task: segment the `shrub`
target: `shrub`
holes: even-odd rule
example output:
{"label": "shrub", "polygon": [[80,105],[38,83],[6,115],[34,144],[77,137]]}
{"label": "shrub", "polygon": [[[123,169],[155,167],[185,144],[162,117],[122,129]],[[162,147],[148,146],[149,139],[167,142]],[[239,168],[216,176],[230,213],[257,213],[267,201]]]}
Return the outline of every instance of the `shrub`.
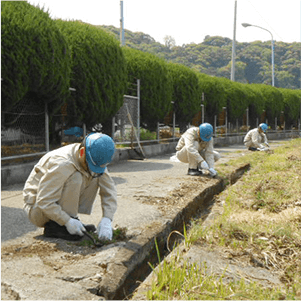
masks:
{"label": "shrub", "polygon": [[115,38],[103,30],[91,25],[78,21],[68,21],[56,20],[57,25],[65,36],[70,46],[72,55],[72,67],[71,86],[77,90],[72,95],[68,102],[68,114],[76,119],[86,123],[87,127],[93,127],[95,124],[102,123],[114,116],[123,103],[123,96],[126,88],[127,76],[124,57],[118,42]]}
{"label": "shrub", "polygon": [[125,56],[127,65],[129,82],[134,83],[136,79],[140,79],[141,83],[141,90],[140,94],[141,104],[140,111],[141,115],[141,119],[143,122],[143,126],[151,130],[156,129],[157,123],[163,119],[171,107],[171,84],[168,75],[166,62],[159,58],[151,54],[125,47],[122,47]]}
{"label": "shrub", "polygon": [[39,101],[50,103],[49,110],[54,109],[61,105],[67,97],[69,93],[70,67],[70,58],[69,49],[66,41],[47,12],[24,1],[3,1],[1,4],[1,53],[2,65],[1,63],[2,79],[1,91],[2,97],[2,109],[7,110],[30,94]]}
{"label": "shrub", "polygon": [[183,126],[190,122],[192,118],[200,109],[201,99],[198,87],[198,78],[195,72],[191,69],[181,64],[169,63],[168,66],[168,70],[169,76],[171,80],[173,90],[172,91],[172,99],[174,103],[174,109],[176,113],[176,120],[180,123],[180,127],[183,128]]}

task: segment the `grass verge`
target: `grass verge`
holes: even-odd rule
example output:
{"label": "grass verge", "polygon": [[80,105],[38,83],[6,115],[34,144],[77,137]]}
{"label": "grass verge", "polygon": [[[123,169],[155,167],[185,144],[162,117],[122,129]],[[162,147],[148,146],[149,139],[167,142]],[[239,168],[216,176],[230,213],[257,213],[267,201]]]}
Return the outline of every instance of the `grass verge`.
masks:
{"label": "grass verge", "polygon": [[210,225],[204,227],[201,219],[196,221],[185,238],[185,246],[188,248],[194,245],[202,246],[214,251],[219,250],[229,259],[233,258],[242,265],[246,265],[266,269],[280,280],[281,285],[263,285],[263,283],[251,281],[243,277],[236,281],[227,279],[224,273],[217,275],[206,270],[206,265],[202,266],[189,263],[182,258],[182,254],[178,254],[167,261],[165,260],[154,270],[155,278],[146,294],[149,300],[190,300],[201,299],[211,300],[215,299],[234,300],[240,299],[263,300],[301,300],[301,294],[301,139],[295,139],[288,142],[283,146],[275,149],[273,153],[255,152],[231,161],[220,168],[219,173],[226,177],[234,167],[238,167],[242,164],[250,163],[251,167],[241,180],[224,191],[217,197],[217,201],[223,204],[221,212]]}

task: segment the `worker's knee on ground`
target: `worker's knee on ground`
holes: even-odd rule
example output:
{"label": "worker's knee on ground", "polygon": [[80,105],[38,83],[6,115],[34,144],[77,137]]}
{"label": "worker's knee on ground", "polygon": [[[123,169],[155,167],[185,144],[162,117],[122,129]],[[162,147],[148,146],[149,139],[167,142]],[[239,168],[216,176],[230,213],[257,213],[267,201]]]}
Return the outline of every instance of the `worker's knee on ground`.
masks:
{"label": "worker's knee on ground", "polygon": [[252,145],[252,141],[247,141],[249,142],[245,142],[244,144],[247,148],[251,146]]}
{"label": "worker's knee on ground", "polygon": [[183,163],[189,163],[189,161],[187,151],[185,146],[184,148],[183,148],[179,151],[176,153],[176,155],[179,161],[181,161]]}
{"label": "worker's knee on ground", "polygon": [[38,207],[34,205],[28,212],[28,217],[31,223],[38,227],[43,227],[49,220],[49,218],[45,216],[41,209]]}
{"label": "worker's knee on ground", "polygon": [[178,151],[180,151],[185,145],[185,139],[184,141],[183,137],[181,137],[177,144],[176,149]]}

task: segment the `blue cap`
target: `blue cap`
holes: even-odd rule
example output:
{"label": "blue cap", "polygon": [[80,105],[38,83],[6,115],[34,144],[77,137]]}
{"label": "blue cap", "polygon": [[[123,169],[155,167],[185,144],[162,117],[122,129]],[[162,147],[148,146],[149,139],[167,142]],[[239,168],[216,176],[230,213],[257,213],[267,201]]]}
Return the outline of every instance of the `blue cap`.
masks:
{"label": "blue cap", "polygon": [[207,123],[202,123],[204,124],[199,125],[200,133],[200,137],[203,141],[207,142],[211,140],[213,133],[213,128],[211,124]]}
{"label": "blue cap", "polygon": [[262,132],[266,132],[267,128],[268,130],[268,125],[266,123],[263,123],[259,124],[259,127],[264,131]]}
{"label": "blue cap", "polygon": [[115,146],[112,138],[104,134],[100,133],[92,133],[86,137],[85,148],[86,146],[86,159],[88,166],[91,171],[96,173],[101,174],[105,171],[107,165],[112,161],[115,150]]}

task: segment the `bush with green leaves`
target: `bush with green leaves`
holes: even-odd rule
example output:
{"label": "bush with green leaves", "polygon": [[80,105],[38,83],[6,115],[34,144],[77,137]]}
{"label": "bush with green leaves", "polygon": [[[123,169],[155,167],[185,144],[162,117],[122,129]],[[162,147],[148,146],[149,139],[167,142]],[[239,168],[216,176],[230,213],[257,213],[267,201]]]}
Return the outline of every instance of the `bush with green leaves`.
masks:
{"label": "bush with green leaves", "polygon": [[286,118],[286,124],[296,126],[298,125],[298,118],[301,118],[300,113],[301,115],[301,90],[293,90],[289,89],[279,88],[279,91],[282,93],[284,105],[284,114]]}
{"label": "bush with green leaves", "polygon": [[227,101],[227,106],[226,104],[228,115],[228,122],[232,122],[234,123],[236,119],[237,118],[241,117],[242,113],[248,108],[249,101],[248,103],[247,95],[246,91],[243,88],[243,84],[242,84],[228,80],[230,79],[222,78],[217,79],[222,83],[225,93]]}
{"label": "bush with green leaves", "polygon": [[46,102],[49,103],[49,112],[60,106],[69,95],[69,87],[71,60],[68,46],[66,41],[47,12],[24,1],[3,1],[1,4],[1,73],[2,80],[1,85],[2,109],[7,110],[24,99],[24,98],[33,99],[41,105]]}
{"label": "bush with green leaves", "polygon": [[[68,105],[68,124],[86,123],[88,129],[99,123],[111,125],[111,119],[123,104],[123,96],[126,92],[127,83],[136,83],[136,79],[140,79],[141,124],[151,131],[156,130],[158,122],[162,122],[164,118],[172,108],[176,111],[176,121],[182,128],[191,122],[194,115],[199,112],[203,93],[206,117],[210,123],[214,123],[214,116],[221,112],[223,107],[227,107],[228,121],[233,123],[249,108],[249,121],[252,126],[265,109],[268,121],[272,122],[283,110],[286,122],[296,125],[300,112],[300,90],[283,89],[261,84],[244,84],[199,73],[183,65],[167,62],[152,54],[126,47],[120,47],[118,39],[99,27],[77,21],[52,20],[44,8],[36,7],[24,1],[2,1],[1,6],[1,46],[2,72],[1,77],[2,110],[15,109],[26,101],[30,112],[44,107],[44,103],[48,103],[49,113],[53,113],[67,101]],[[69,87],[76,89],[70,94]]]}
{"label": "bush with green leaves", "polygon": [[188,124],[196,113],[200,110],[201,101],[201,97],[199,93],[198,84],[198,78],[196,72],[189,68],[183,65],[174,63],[168,63],[168,70],[169,76],[171,80],[172,86],[172,98],[174,109],[176,113],[176,119],[178,124],[182,128]]}
{"label": "bush with green leaves", "polygon": [[269,122],[271,123],[276,117],[279,118],[281,113],[284,109],[283,95],[282,94],[278,88],[269,85],[259,84],[253,84],[254,87],[258,87],[263,97],[263,101],[264,103],[268,121]]}
{"label": "bush with green leaves", "polygon": [[264,99],[262,94],[261,89],[258,85],[254,84],[244,84],[244,89],[245,89],[248,96],[248,98],[249,106],[253,108],[254,114],[260,115],[265,108],[265,106]]}
{"label": "bush with green leaves", "polygon": [[103,123],[112,118],[123,104],[123,97],[127,84],[127,76],[124,56],[118,42],[112,35],[97,27],[78,21],[68,21],[56,20],[55,22],[68,41],[71,50],[72,58],[72,64],[71,87],[76,89],[73,93],[68,102],[68,107],[69,117],[73,116],[76,121],[82,121],[90,128],[99,123]]}
{"label": "bush with green leaves", "polygon": [[202,93],[204,93],[204,100],[206,116],[211,124],[215,123],[214,122],[214,115],[216,115],[223,110],[223,107],[227,106],[227,101],[225,91],[221,82],[217,77],[210,76],[199,72],[198,77],[199,92],[200,96],[198,97],[202,97]]}
{"label": "bush with green leaves", "polygon": [[140,97],[141,101],[140,113],[141,115],[141,121],[144,127],[152,131],[157,128],[157,123],[163,120],[171,107],[171,103],[172,99],[171,94],[171,85],[167,70],[167,63],[154,55],[126,47],[122,48],[126,60],[129,82],[131,83],[135,83],[136,79],[140,79],[141,87]]}
{"label": "bush with green leaves", "polygon": [[156,140],[157,136],[156,132],[152,132],[146,129],[142,128],[140,130],[140,139],[141,141],[150,140]]}

